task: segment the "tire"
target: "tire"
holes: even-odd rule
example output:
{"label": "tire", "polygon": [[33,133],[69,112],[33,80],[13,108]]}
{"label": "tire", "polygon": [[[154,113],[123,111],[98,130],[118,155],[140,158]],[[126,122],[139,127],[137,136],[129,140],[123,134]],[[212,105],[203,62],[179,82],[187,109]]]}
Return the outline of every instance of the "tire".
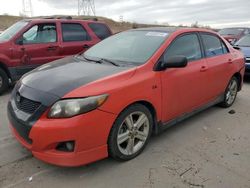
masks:
{"label": "tire", "polygon": [[125,161],[130,160],[134,158],[140,154],[146,146],[150,137],[152,133],[153,122],[153,118],[148,108],[143,105],[139,104],[134,104],[125,109],[118,117],[113,125],[109,135],[108,142],[108,146],[109,156],[117,160],[121,161]]}
{"label": "tire", "polygon": [[235,101],[235,99],[236,99],[239,87],[239,81],[236,77],[232,77],[232,78],[229,83],[225,91],[224,95],[224,99],[220,104],[221,107],[226,108],[231,107]]}
{"label": "tire", "polygon": [[9,85],[9,79],[5,71],[1,69],[0,70],[0,95],[6,91]]}

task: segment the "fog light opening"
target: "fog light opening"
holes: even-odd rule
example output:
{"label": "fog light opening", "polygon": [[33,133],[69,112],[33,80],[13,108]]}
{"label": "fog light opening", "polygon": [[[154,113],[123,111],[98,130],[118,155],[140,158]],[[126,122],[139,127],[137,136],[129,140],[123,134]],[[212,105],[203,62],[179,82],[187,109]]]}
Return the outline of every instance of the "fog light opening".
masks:
{"label": "fog light opening", "polygon": [[74,152],[75,146],[75,141],[69,141],[65,142],[62,142],[57,145],[56,150],[66,152]]}

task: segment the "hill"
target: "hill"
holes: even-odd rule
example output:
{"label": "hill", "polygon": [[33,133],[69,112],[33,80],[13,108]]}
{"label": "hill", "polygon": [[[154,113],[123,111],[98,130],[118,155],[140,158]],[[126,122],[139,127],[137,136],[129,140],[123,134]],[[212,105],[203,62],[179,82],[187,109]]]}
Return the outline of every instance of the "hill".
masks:
{"label": "hill", "polygon": [[[99,20],[97,21],[105,22],[111,29],[114,33],[126,30],[137,27],[148,27],[155,26],[157,25],[138,24],[136,23],[125,22],[121,23],[122,22],[117,22],[111,19],[103,17],[96,17],[78,16],[71,16],[75,19],[92,19],[96,18]],[[18,16],[0,15],[0,30],[4,30],[16,22],[23,19],[23,18]],[[43,18],[41,17],[35,17],[38,18]],[[54,16],[57,17],[61,17],[59,16]]]}

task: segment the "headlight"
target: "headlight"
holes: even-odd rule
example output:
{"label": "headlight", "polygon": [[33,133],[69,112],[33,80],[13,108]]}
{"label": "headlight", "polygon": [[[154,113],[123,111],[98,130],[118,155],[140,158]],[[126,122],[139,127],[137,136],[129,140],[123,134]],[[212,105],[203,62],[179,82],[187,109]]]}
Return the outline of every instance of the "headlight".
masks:
{"label": "headlight", "polygon": [[105,94],[105,95],[96,96],[84,98],[78,99],[80,98],[74,99],[69,99],[61,100],[55,103],[51,108],[48,114],[48,117],[51,118],[68,118],[81,114],[86,113],[95,109],[102,105],[106,100],[108,97],[109,96]]}

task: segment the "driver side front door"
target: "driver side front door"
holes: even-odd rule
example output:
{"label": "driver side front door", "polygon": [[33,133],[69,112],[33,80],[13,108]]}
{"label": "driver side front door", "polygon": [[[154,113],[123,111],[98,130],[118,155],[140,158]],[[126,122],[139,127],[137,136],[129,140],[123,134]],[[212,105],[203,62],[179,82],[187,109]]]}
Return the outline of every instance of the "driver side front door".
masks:
{"label": "driver side front door", "polygon": [[56,23],[42,23],[40,24],[36,24],[32,26],[27,30],[22,35],[18,41],[19,44],[16,44],[16,49],[15,60],[19,66],[17,71],[19,71],[21,75],[41,65],[55,60],[60,58],[60,50],[58,41],[58,37]]}
{"label": "driver side front door", "polygon": [[191,112],[195,109],[201,106],[207,102],[207,84],[208,79],[207,70],[207,66],[206,62],[203,58],[201,50],[201,46],[198,37],[197,33],[189,33],[184,35],[178,36],[170,45],[166,51],[163,56],[164,59],[168,57],[179,55],[184,55],[188,60],[188,65],[183,68],[170,68],[166,70],[161,72],[162,92],[162,112],[163,122],[165,123],[185,114]]}

